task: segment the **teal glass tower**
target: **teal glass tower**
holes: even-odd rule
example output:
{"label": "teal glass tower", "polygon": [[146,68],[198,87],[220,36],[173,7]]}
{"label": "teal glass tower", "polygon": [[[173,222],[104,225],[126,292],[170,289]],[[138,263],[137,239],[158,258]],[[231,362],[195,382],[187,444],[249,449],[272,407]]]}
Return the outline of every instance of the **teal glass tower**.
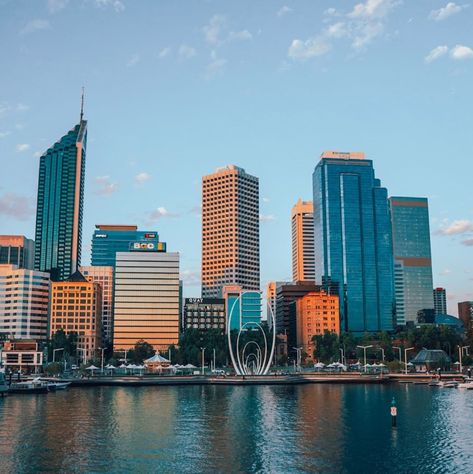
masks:
{"label": "teal glass tower", "polygon": [[313,173],[316,282],[323,285],[339,284],[341,329],[359,334],[376,331],[388,331],[393,329],[395,313],[394,280],[392,237],[387,191],[375,177],[372,160],[366,160],[363,153],[344,153],[329,151],[323,153]]}
{"label": "teal glass tower", "polygon": [[81,110],[80,122],[41,156],[39,170],[35,241],[35,270],[50,272],[52,279],[58,281],[64,280],[77,271],[81,257],[81,243],[85,169],[87,136],[87,121],[83,120],[83,114]]}

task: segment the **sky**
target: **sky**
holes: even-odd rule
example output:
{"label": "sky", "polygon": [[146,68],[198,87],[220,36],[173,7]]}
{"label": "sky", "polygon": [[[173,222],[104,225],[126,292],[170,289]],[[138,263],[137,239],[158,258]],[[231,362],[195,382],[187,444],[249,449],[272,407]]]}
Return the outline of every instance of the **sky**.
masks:
{"label": "sky", "polygon": [[301,0],[177,1],[143,0],[0,0],[0,234],[23,234],[33,239],[39,156],[79,121],[81,87],[85,87],[85,118],[89,121],[83,235],[83,264],[89,264],[91,237],[96,223],[137,224],[142,230],[157,230],[170,251],[179,251],[186,296],[200,296],[200,221],[201,177],[226,164],[236,164],[260,179],[261,207],[261,283],[291,279],[290,210],[299,197],[312,200],[312,172],[323,150],[364,151],[390,195],[428,197],[430,210],[434,285],[446,287],[450,314],[457,314],[456,302],[473,299],[473,202],[471,181],[473,169],[473,3],[438,0]]}

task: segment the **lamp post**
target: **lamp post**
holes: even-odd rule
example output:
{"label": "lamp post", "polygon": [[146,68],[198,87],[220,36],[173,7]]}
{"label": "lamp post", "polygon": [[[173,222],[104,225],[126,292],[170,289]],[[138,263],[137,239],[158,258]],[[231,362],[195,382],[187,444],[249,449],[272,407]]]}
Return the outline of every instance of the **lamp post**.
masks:
{"label": "lamp post", "polygon": [[171,350],[169,347],[168,352],[168,357],[170,364],[171,362]]}
{"label": "lamp post", "polygon": [[460,364],[459,369],[461,375],[463,369],[462,362],[463,350],[466,349],[466,353],[468,356],[468,348],[471,346],[467,345],[469,346],[458,346],[459,356],[459,360]]}
{"label": "lamp post", "polygon": [[58,349],[54,349],[53,352],[53,364],[55,361],[55,353],[58,351],[64,350],[64,348],[56,348]]}
{"label": "lamp post", "polygon": [[213,369],[215,372],[216,368],[216,350],[214,347],[213,352]]}
{"label": "lamp post", "polygon": [[203,376],[204,374],[204,358],[205,350],[206,348],[204,347],[199,348],[201,349],[202,353],[202,370],[201,372]]}
{"label": "lamp post", "polygon": [[401,365],[402,363],[402,357],[401,348],[398,346],[392,346],[392,349],[394,349],[398,350],[399,356],[399,361]]}
{"label": "lamp post", "polygon": [[341,354],[341,361],[339,361],[343,364],[345,363],[344,360],[346,361],[343,348],[339,348],[339,350]]}
{"label": "lamp post", "polygon": [[378,347],[378,350],[380,350],[382,354],[382,362],[384,365],[385,357],[385,352],[383,348],[382,347]]}
{"label": "lamp post", "polygon": [[82,360],[85,365],[86,362],[86,356],[83,354],[86,354],[86,349],[77,347],[76,350],[77,351],[81,351],[82,353]]}
{"label": "lamp post", "polygon": [[300,373],[301,357],[302,347],[294,347],[292,348],[296,351],[297,367],[297,368]]}
{"label": "lamp post", "polygon": [[364,346],[358,345],[357,344],[357,348],[362,348],[364,351],[364,369],[366,372],[366,349],[374,347],[371,345]]}
{"label": "lamp post", "polygon": [[408,364],[407,361],[407,352],[414,349],[414,347],[409,347],[411,348],[407,348],[404,350],[405,356],[405,374],[409,373],[408,372],[407,365]]}
{"label": "lamp post", "polygon": [[101,350],[101,372],[103,375],[104,369],[104,354],[105,348],[101,348],[101,347],[97,349]]}

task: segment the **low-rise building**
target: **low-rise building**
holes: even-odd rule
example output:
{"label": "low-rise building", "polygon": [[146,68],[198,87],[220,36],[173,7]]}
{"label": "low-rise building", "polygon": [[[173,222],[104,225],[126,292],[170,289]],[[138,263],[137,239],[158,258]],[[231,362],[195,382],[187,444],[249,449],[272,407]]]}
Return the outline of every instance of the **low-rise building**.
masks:
{"label": "low-rise building", "polygon": [[223,334],[225,331],[226,322],[225,301],[223,298],[185,298],[182,325],[183,330],[190,329],[208,330],[213,329],[220,330]]}
{"label": "low-rise building", "polygon": [[5,370],[14,372],[19,370],[28,373],[39,373],[43,364],[43,353],[39,348],[38,342],[34,340],[9,340],[4,343],[3,350],[0,351],[0,361]]}
{"label": "low-rise building", "polygon": [[225,285],[222,290],[222,294],[225,301],[227,326],[227,330],[238,330],[244,327],[248,327],[261,323],[262,313],[261,291],[257,290],[246,290],[238,285]]}

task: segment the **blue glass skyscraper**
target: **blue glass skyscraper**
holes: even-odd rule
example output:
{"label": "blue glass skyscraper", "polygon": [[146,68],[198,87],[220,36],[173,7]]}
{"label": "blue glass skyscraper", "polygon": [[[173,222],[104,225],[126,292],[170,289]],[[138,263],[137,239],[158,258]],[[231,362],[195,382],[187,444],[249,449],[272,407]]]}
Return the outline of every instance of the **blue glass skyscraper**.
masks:
{"label": "blue glass skyscraper", "polygon": [[401,265],[404,284],[403,296],[396,294],[396,307],[404,307],[404,314],[398,312],[397,324],[401,325],[408,321],[417,321],[417,311],[434,308],[432,268],[428,200],[424,198],[414,197],[402,197],[396,196],[389,199],[392,222],[393,244],[393,252],[397,267]]}
{"label": "blue glass skyscraper", "polygon": [[313,185],[316,283],[339,284],[341,330],[357,333],[371,331],[392,330],[394,317],[394,275],[391,226],[387,195],[387,191],[375,177],[372,161],[365,159],[363,153],[342,153],[329,151],[323,153],[313,173]]}
{"label": "blue glass skyscraper", "polygon": [[87,135],[87,121],[82,120],[82,112],[80,122],[41,156],[39,170],[35,240],[35,270],[50,272],[52,280],[65,280],[79,268],[81,256],[81,242],[84,187]]}
{"label": "blue glass skyscraper", "polygon": [[116,255],[117,252],[126,252],[139,250],[136,245],[144,245],[147,247],[142,250],[166,252],[166,243],[159,241],[159,234],[155,231],[139,231],[135,225],[96,225],[96,229],[92,238],[92,247],[91,262],[93,266],[110,266],[115,267]]}

